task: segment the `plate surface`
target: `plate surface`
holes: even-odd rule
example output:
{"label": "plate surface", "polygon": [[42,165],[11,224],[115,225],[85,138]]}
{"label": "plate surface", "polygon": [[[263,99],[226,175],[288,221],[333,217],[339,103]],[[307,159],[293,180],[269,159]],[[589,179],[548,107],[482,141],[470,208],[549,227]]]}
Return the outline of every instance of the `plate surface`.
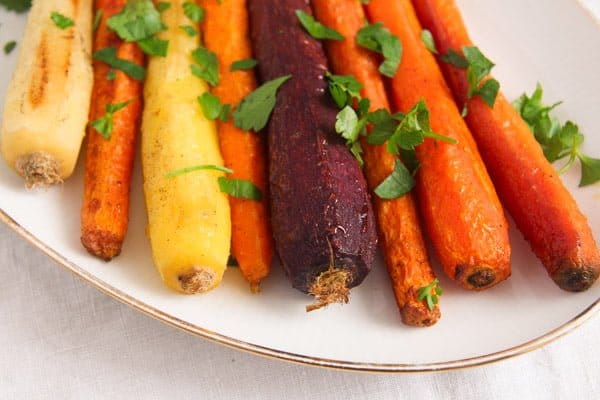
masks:
{"label": "plate surface", "polygon": [[[311,299],[292,289],[280,268],[274,266],[272,274],[264,283],[262,294],[252,295],[236,268],[228,269],[221,287],[206,295],[182,296],[165,288],[152,264],[149,245],[144,233],[146,221],[139,159],[135,167],[129,232],[121,256],[107,264],[88,255],[79,243],[79,212],[82,194],[81,159],[76,174],[62,186],[45,191],[25,191],[19,178],[0,161],[0,218],[56,261],[96,287],[141,311],[172,325],[234,347],[260,354],[298,362],[355,370],[412,371],[447,369],[476,365],[523,353],[545,344],[577,326],[600,308],[600,282],[584,293],[572,294],[557,289],[514,226],[511,231],[513,273],[509,280],[483,293],[466,292],[444,277],[438,265],[434,265],[446,292],[441,299],[442,318],[435,326],[426,329],[412,328],[402,325],[381,258],[372,272],[362,285],[353,290],[350,303],[307,314],[303,308]],[[546,102],[565,101],[556,111],[561,120],[575,120],[587,135],[584,151],[596,157],[600,156],[600,119],[598,115],[600,52],[590,50],[600,48],[600,29],[597,21],[574,0],[552,0],[540,8],[539,0],[458,0],[473,40],[497,65],[493,71],[508,98],[515,98],[524,91],[531,92],[538,81],[544,85]],[[589,219],[596,238],[600,237],[600,184],[578,189],[579,168],[574,167],[562,177]],[[26,17],[0,11],[0,46],[10,40],[20,40]],[[5,90],[16,60],[16,51],[9,56],[0,55],[0,99],[4,98]]]}

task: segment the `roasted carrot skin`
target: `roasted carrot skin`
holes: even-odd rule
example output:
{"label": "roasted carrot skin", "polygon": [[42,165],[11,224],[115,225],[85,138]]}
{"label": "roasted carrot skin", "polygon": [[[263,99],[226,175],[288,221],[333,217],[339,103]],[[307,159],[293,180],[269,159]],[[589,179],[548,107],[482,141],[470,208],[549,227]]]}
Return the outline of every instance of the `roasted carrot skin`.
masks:
{"label": "roasted carrot skin", "polygon": [[[94,85],[89,120],[93,121],[104,116],[106,105],[133,100],[130,104],[113,115],[113,127],[110,139],[106,139],[89,125],[87,131],[87,141],[83,203],[81,213],[81,242],[91,254],[108,261],[120,253],[127,229],[128,219],[130,183],[142,107],[142,83],[128,76],[121,71],[115,70],[115,78],[111,80],[107,79],[110,69],[108,65],[99,61],[93,61]],[[102,17],[94,37],[94,51],[109,47],[117,47],[117,57],[131,61],[143,66],[145,57],[136,43],[125,43],[112,31],[108,29],[107,19],[122,10],[127,0],[96,0],[95,11],[102,10]]]}
{"label": "roasted carrot skin", "polygon": [[372,22],[381,21],[391,32],[399,37],[403,44],[403,57],[397,73],[391,81],[391,95],[397,109],[406,113],[419,99],[424,99],[430,111],[430,124],[435,132],[455,139],[458,143],[454,144],[428,139],[415,149],[421,165],[417,175],[417,189],[420,210],[434,248],[447,275],[468,289],[480,290],[490,287],[510,276],[510,248],[508,236],[508,225],[501,205],[470,132],[462,118],[435,60],[420,39],[421,29],[410,0],[399,0],[391,2],[383,0],[371,0],[366,6],[368,16]]}
{"label": "roasted carrot skin", "polygon": [[[420,226],[417,212],[412,193],[393,200],[383,200],[372,192],[371,196],[378,224],[379,240],[402,320],[406,324],[414,326],[431,326],[441,317],[438,305],[431,311],[422,301],[417,300],[418,289],[427,285],[435,278],[429,261]],[[362,96],[369,99],[371,103],[371,111],[379,109],[390,109],[383,81],[378,70],[378,62],[373,53],[358,46],[355,39],[358,31],[362,28],[366,17],[363,9],[359,2],[346,0],[312,0],[312,5],[316,18],[322,23],[341,33],[346,39],[339,41],[326,41],[325,45],[331,67],[334,73],[344,75],[352,75],[363,85]],[[364,171],[371,191],[394,170],[395,157],[387,151],[384,145],[370,145],[363,136],[361,143],[364,153]]]}
{"label": "roasted carrot skin", "polygon": [[[545,158],[541,149],[527,125],[500,92],[492,109],[478,97],[467,99],[468,83],[465,71],[442,62],[440,66],[458,104],[467,104],[469,112],[466,119],[491,176],[503,202],[514,219],[516,224],[557,285],[566,291],[582,291],[590,287],[600,275],[600,253],[587,220],[549,162]],[[464,46],[473,45],[454,0],[413,0],[413,4],[424,27],[432,32],[440,54],[446,54],[451,48],[458,52]]]}
{"label": "roasted carrot skin", "polygon": [[271,215],[276,249],[294,288],[311,293],[311,288],[325,272],[331,269],[345,276],[344,287],[349,288],[360,284],[370,270],[374,259],[376,244],[375,222],[365,180],[358,164],[349,152],[342,138],[334,132],[336,108],[328,93],[324,76],[327,66],[327,61],[321,44],[306,33],[301,26],[295,13],[297,9],[312,13],[305,0],[278,1],[274,0],[250,0],[249,5],[252,40],[260,77],[264,81],[290,74],[292,78],[281,87],[277,96],[277,102],[268,126]]}
{"label": "roasted carrot skin", "polygon": [[[268,275],[273,255],[273,242],[268,209],[268,192],[266,162],[266,146],[263,134],[244,131],[239,129],[231,122],[218,121],[219,143],[226,167],[234,171],[231,177],[250,181],[260,188],[263,196],[261,201],[229,197],[232,222],[232,254],[237,261],[244,277],[250,284],[252,288],[258,288],[260,281]],[[246,7],[246,0],[203,0],[199,3],[205,9],[206,15],[202,27],[204,45],[218,55],[220,82],[211,90],[224,103],[236,105],[245,96],[257,87],[253,70],[230,71],[232,62],[252,58],[252,51],[249,38],[248,15]]]}

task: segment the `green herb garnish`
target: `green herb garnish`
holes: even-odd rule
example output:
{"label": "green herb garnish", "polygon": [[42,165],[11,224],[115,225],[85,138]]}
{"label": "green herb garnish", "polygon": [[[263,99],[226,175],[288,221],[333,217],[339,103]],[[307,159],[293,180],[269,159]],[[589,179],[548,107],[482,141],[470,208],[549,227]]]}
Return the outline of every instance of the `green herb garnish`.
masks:
{"label": "green herb garnish", "polygon": [[166,174],[165,177],[170,178],[196,171],[203,170],[213,170],[222,172],[227,173],[234,173],[231,169],[221,166],[209,164],[205,164],[201,165],[198,165],[184,168],[172,171]]}
{"label": "green herb garnish", "polygon": [[17,42],[13,40],[6,43],[5,44],[3,48],[4,54],[7,55],[11,53],[15,48],[17,44]]}
{"label": "green herb garnish", "polygon": [[438,54],[438,53],[432,33],[429,30],[425,29],[421,31],[421,39],[425,46],[431,53]]}
{"label": "green herb garnish", "polygon": [[231,105],[227,104],[222,104],[218,97],[208,92],[206,92],[197,98],[205,117],[212,120],[218,119],[222,121],[228,121]]}
{"label": "green herb garnish", "polygon": [[197,35],[197,30],[193,27],[189,25],[183,25],[179,27],[189,36],[192,37]]}
{"label": "green herb garnish", "polygon": [[74,26],[74,22],[71,18],[67,17],[60,13],[54,10],[51,14],[51,19],[58,28],[63,29],[63,30],[68,28]]}
{"label": "green herb garnish", "polygon": [[391,174],[384,179],[373,191],[382,199],[393,199],[398,198],[410,192],[415,185],[414,179],[411,173],[399,159],[395,159],[394,169]]}
{"label": "green herb garnish", "polygon": [[107,80],[112,81],[116,78],[116,73],[114,69],[112,67],[108,72],[106,78]]}
{"label": "green herb garnish", "polygon": [[117,57],[117,52],[116,48],[112,47],[108,47],[97,51],[93,54],[93,58],[100,61],[104,62],[110,66],[114,68],[122,71],[133,78],[137,80],[143,80],[145,76],[145,69],[137,64],[133,62],[123,59]]}
{"label": "green herb garnish", "polygon": [[105,105],[105,114],[100,118],[90,122],[90,126],[95,129],[98,133],[106,139],[110,139],[113,127],[113,114],[124,108],[134,101],[134,99],[123,102]]}
{"label": "green herb garnish", "polygon": [[156,7],[157,11],[162,12],[170,8],[172,3],[168,2],[161,1],[156,4]]}
{"label": "green herb garnish", "polygon": [[424,299],[430,311],[434,309],[436,304],[438,304],[439,300],[439,296],[443,295],[443,288],[439,285],[439,281],[436,277],[431,283],[426,286],[419,288],[417,294],[417,299],[422,302]]}
{"label": "green herb garnish", "polygon": [[231,196],[238,198],[242,198],[254,200],[262,200],[262,193],[258,187],[251,182],[247,180],[224,177],[219,177],[218,181],[221,192],[225,193]]}
{"label": "green herb garnish", "polygon": [[155,56],[166,57],[168,48],[169,41],[160,39],[154,36],[148,38],[137,41],[137,43],[143,52],[149,55]]}
{"label": "green herb garnish", "polygon": [[296,10],[295,12],[301,24],[304,28],[313,38],[318,39],[344,40],[344,36],[335,30],[326,26],[319,22],[311,15],[301,10]]}
{"label": "green herb garnish", "polygon": [[242,59],[244,60],[239,60],[232,63],[230,67],[230,71],[244,70],[253,68],[257,65],[257,61],[254,59]]}
{"label": "green herb garnish", "polygon": [[101,20],[103,16],[103,10],[99,8],[95,14],[93,22],[93,31],[95,32],[98,28],[100,24]]}
{"label": "green herb garnish", "polygon": [[[477,95],[490,107],[494,106],[495,101],[500,86],[498,81],[492,78],[485,79],[490,73],[494,65],[476,46],[464,46],[462,49],[464,57],[451,49],[445,56],[441,57],[442,61],[449,63],[459,68],[466,68],[467,78],[469,84],[467,98],[469,99]],[[462,111],[463,117],[468,112],[466,103]]]}
{"label": "green herb garnish", "polygon": [[513,104],[530,127],[536,139],[541,146],[545,156],[551,163],[568,157],[565,164],[560,168],[559,173],[564,173],[578,158],[581,164],[581,174],[579,187],[592,184],[600,180],[600,160],[584,155],[581,151],[581,146],[584,140],[584,136],[575,123],[568,121],[563,125],[554,117],[549,114],[560,102],[550,105],[546,105],[542,103],[543,90],[539,82],[530,98],[527,94],[521,95]]}
{"label": "green herb garnish", "polygon": [[357,43],[363,47],[383,55],[384,60],[379,67],[379,71],[384,75],[391,78],[395,75],[401,61],[402,53],[402,46],[398,37],[390,33],[390,31],[384,27],[383,23],[379,22],[372,24],[368,24],[359,30],[356,39]]}
{"label": "green herb garnish", "polygon": [[5,7],[8,11],[14,11],[18,13],[22,13],[28,11],[31,6],[31,0],[0,0],[0,5]]}
{"label": "green herb garnish", "polygon": [[326,71],[326,77],[328,82],[328,86],[331,96],[338,107],[338,108],[342,108],[348,105],[353,105],[354,99],[361,100],[360,92],[363,87],[361,83],[357,81],[353,75],[334,75]]}
{"label": "green herb garnish", "polygon": [[255,90],[244,97],[233,113],[234,122],[237,127],[244,130],[248,130],[259,131],[265,127],[276,103],[276,95],[279,88],[293,76],[287,75],[266,82]]}
{"label": "green herb garnish", "polygon": [[136,42],[150,37],[166,28],[161,21],[160,14],[151,0],[129,0],[123,8],[120,13],[116,14],[109,18],[107,22],[110,29],[117,33],[119,37],[128,42]]}
{"label": "green herb garnish", "polygon": [[213,86],[219,84],[218,61],[216,54],[203,47],[199,47],[192,52],[192,57],[196,63],[190,65],[193,74],[198,77],[206,81]]}
{"label": "green herb garnish", "polygon": [[183,5],[184,13],[191,21],[195,23],[199,23],[203,21],[205,16],[205,12],[203,8],[192,2],[184,2]]}

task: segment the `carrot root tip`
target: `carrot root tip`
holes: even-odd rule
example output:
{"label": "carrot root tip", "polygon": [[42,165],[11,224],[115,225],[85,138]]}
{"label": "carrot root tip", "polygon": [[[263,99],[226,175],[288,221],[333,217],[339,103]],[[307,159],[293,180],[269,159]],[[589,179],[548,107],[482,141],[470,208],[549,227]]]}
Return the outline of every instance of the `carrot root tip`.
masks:
{"label": "carrot root tip", "polygon": [[113,233],[101,230],[85,230],[82,235],[81,240],[83,245],[89,253],[106,261],[109,261],[120,254],[123,240],[123,238],[119,237]]}
{"label": "carrot root tip", "polygon": [[475,289],[482,289],[488,287],[496,281],[496,274],[493,269],[483,267],[477,269],[467,277],[467,281],[470,286]]}
{"label": "carrot root tip", "polygon": [[182,292],[189,294],[203,293],[209,290],[214,284],[216,279],[216,275],[213,271],[198,267],[194,267],[190,272],[179,276],[178,278]]}
{"label": "carrot root tip", "polygon": [[440,319],[441,315],[440,309],[437,305],[431,310],[422,302],[410,301],[400,309],[401,318],[403,323],[410,326],[419,327],[428,327],[433,325]]}
{"label": "carrot root tip", "polygon": [[349,290],[348,285],[351,279],[352,274],[348,271],[343,269],[338,269],[330,267],[329,269],[319,274],[310,287],[308,292],[315,297],[315,302],[305,307],[307,312],[313,311],[324,307],[333,303],[348,303],[349,299]]}
{"label": "carrot root tip", "polygon": [[551,276],[555,283],[563,290],[573,292],[579,292],[587,290],[598,278],[600,272],[598,264],[595,266],[574,266],[557,269]]}
{"label": "carrot root tip", "polygon": [[50,186],[57,183],[62,183],[62,179],[59,173],[60,165],[59,161],[53,155],[43,152],[36,152],[20,156],[15,163],[15,169],[19,175],[25,179],[25,184],[28,189],[43,188]]}

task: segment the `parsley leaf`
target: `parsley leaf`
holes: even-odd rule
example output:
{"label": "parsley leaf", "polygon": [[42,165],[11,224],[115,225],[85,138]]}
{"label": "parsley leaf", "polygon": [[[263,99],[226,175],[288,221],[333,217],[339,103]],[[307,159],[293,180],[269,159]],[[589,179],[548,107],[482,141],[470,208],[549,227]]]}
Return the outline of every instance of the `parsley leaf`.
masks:
{"label": "parsley leaf", "polygon": [[209,164],[201,164],[203,165],[198,165],[184,168],[172,171],[166,174],[165,177],[172,178],[184,174],[191,172],[202,170],[214,170],[226,173],[234,173],[231,169],[221,166]]}
{"label": "parsley leaf", "polygon": [[[468,91],[467,98],[469,99],[477,95],[490,107],[493,107],[500,87],[499,82],[493,78],[485,79],[490,73],[494,65],[476,46],[464,46],[462,49],[464,56],[460,55],[451,48],[445,56],[441,57],[442,61],[449,63],[459,68],[466,69],[468,84]],[[463,110],[463,117],[467,112],[467,107],[465,103]]]}
{"label": "parsley leaf", "polygon": [[117,52],[116,48],[112,47],[108,47],[97,51],[93,54],[93,59],[95,59],[104,62],[113,68],[118,69],[122,71],[133,78],[137,80],[143,80],[145,76],[145,69],[139,65],[133,62],[123,59],[117,57]]}
{"label": "parsley leaf", "polygon": [[106,78],[107,80],[112,81],[112,80],[116,79],[116,73],[114,69],[112,67],[108,72]]}
{"label": "parsley leaf", "polygon": [[71,18],[67,17],[60,13],[55,11],[54,10],[51,14],[51,18],[54,23],[58,28],[63,29],[63,30],[68,28],[74,26],[74,22]]}
{"label": "parsley leaf", "polygon": [[107,22],[110,29],[117,33],[119,37],[128,42],[134,42],[151,37],[153,35],[165,29],[164,25],[161,21],[159,12],[155,7],[151,0],[128,0],[121,12],[110,17]]}
{"label": "parsley leaf", "polygon": [[4,54],[7,55],[11,53],[13,51],[17,44],[17,42],[13,40],[6,43],[5,44],[3,48]]}
{"label": "parsley leaf", "polygon": [[224,177],[219,177],[218,181],[221,192],[225,193],[231,196],[238,198],[242,198],[254,200],[262,200],[262,193],[258,187],[251,182],[247,180]]}
{"label": "parsley leaf", "polygon": [[326,26],[319,22],[311,15],[301,10],[294,10],[301,24],[304,28],[313,38],[318,39],[344,40],[344,36],[335,30]]}
{"label": "parsley leaf", "polygon": [[237,127],[244,130],[252,130],[256,132],[261,130],[266,125],[276,103],[276,95],[279,88],[293,76],[287,75],[266,82],[243,98],[233,113],[234,122]]}
{"label": "parsley leaf", "polygon": [[218,97],[208,92],[206,92],[197,98],[205,117],[211,120],[218,119],[222,121],[227,121],[231,105],[227,104],[222,104]]}
{"label": "parsley leaf", "polygon": [[438,54],[438,53],[434,39],[432,34],[429,30],[425,29],[424,28],[421,33],[420,37],[425,46],[431,53]]}
{"label": "parsley leaf", "polygon": [[230,71],[234,71],[241,70],[250,69],[254,68],[257,64],[257,61],[254,59],[242,59],[244,60],[239,60],[232,63],[230,67]]}
{"label": "parsley leaf", "polygon": [[193,26],[189,25],[183,25],[179,27],[189,36],[192,37],[197,35],[197,31]]}
{"label": "parsley leaf", "polygon": [[156,6],[157,11],[162,12],[170,8],[172,4],[170,2],[160,1],[162,2],[158,2]]}
{"label": "parsley leaf", "polygon": [[339,109],[352,104],[354,99],[361,100],[360,92],[363,87],[361,83],[357,81],[353,75],[333,75],[327,71],[326,76],[328,83],[329,92]]}
{"label": "parsley leaf", "polygon": [[567,158],[566,163],[560,168],[559,173],[565,172],[578,158],[581,164],[581,175],[579,187],[592,184],[600,180],[600,159],[595,159],[583,154],[580,149],[585,137],[574,122],[568,121],[563,125],[555,118],[550,115],[550,111],[560,104],[559,102],[549,106],[542,103],[543,90],[539,82],[535,90],[530,97],[525,93],[515,101],[513,105],[530,127],[536,139],[540,145],[546,158],[550,162]]}
{"label": "parsley leaf", "polygon": [[379,71],[384,75],[391,78],[395,75],[401,60],[402,52],[402,46],[400,41],[397,36],[393,35],[384,27],[383,23],[380,22],[372,24],[368,24],[359,30],[355,39],[359,45],[370,50],[374,51],[383,55],[384,60],[379,67]]}
{"label": "parsley leaf", "polygon": [[410,172],[399,159],[395,159],[394,169],[391,174],[382,181],[373,191],[382,199],[393,199],[398,198],[410,192],[415,185],[414,178]]}
{"label": "parsley leaf", "polygon": [[31,0],[0,0],[0,5],[4,6],[8,11],[14,11],[18,13],[21,13],[27,11],[31,6]]}
{"label": "parsley leaf", "polygon": [[209,83],[210,85],[214,86],[219,83],[218,62],[216,54],[203,47],[199,47],[192,52],[192,57],[197,64],[191,64],[190,66],[193,74]]}
{"label": "parsley leaf", "polygon": [[439,297],[443,294],[443,288],[439,285],[439,281],[436,277],[430,284],[420,288],[417,293],[417,300],[421,301],[425,300],[428,307],[431,312],[439,301]]}
{"label": "parsley leaf", "polygon": [[184,2],[183,5],[184,13],[191,21],[195,23],[199,23],[203,21],[205,16],[205,12],[203,8],[192,2]]}
{"label": "parsley leaf", "polygon": [[148,38],[139,40],[137,43],[142,51],[147,54],[155,56],[166,57],[168,49],[169,42],[167,40],[163,40],[153,36]]}
{"label": "parsley leaf", "polygon": [[106,139],[110,139],[113,127],[113,114],[129,105],[134,99],[123,102],[111,104],[110,103],[105,105],[105,114],[101,117],[89,123],[91,127],[95,129],[98,133]]}
{"label": "parsley leaf", "polygon": [[97,31],[103,16],[103,9],[98,9],[95,14],[93,22],[93,30],[94,32]]}

